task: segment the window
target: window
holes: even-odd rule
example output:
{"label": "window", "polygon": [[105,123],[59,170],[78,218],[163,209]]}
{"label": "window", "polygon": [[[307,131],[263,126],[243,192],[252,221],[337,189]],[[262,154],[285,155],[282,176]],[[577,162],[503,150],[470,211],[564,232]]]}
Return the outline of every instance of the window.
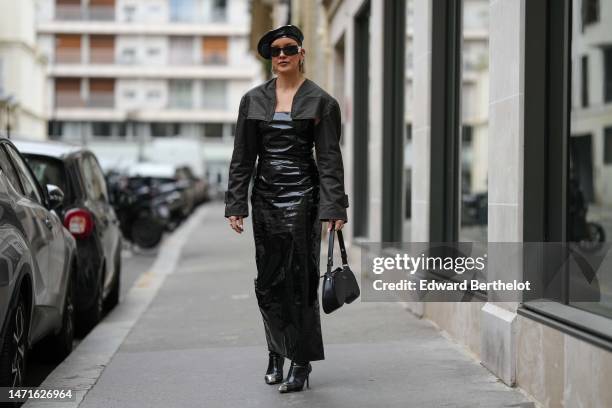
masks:
{"label": "window", "polygon": [[223,124],[219,123],[205,123],[204,126],[204,133],[205,137],[214,138],[221,138],[223,135]]}
{"label": "window", "polygon": [[218,22],[225,21],[227,16],[227,0],[213,0],[211,18],[213,22]]}
{"label": "window", "polygon": [[[612,102],[612,47],[609,46],[603,49],[604,55],[604,98],[605,102]],[[612,38],[609,40],[612,41]]]}
{"label": "window", "polygon": [[195,21],[196,11],[196,5],[195,0],[170,0],[170,15],[171,21],[178,22],[190,22]]}
{"label": "window", "polygon": [[90,35],[90,62],[100,64],[113,64],[115,59],[115,37],[112,35]]}
{"label": "window", "polygon": [[56,0],[55,9],[55,18],[58,20],[80,20],[84,17],[81,10],[81,0]]}
{"label": "window", "polygon": [[82,107],[85,103],[81,95],[81,79],[77,78],[55,78],[55,105],[58,107]]}
{"label": "window", "polygon": [[170,108],[189,109],[193,107],[193,97],[192,93],[193,85],[193,80],[170,80],[169,87],[169,101],[168,103]]}
{"label": "window", "polygon": [[94,178],[94,172],[91,163],[88,159],[88,156],[81,159],[81,168],[84,182],[85,186],[85,190],[88,197],[93,200],[98,200],[102,194],[102,191],[98,182]]}
{"label": "window", "polygon": [[62,136],[63,130],[63,126],[64,122],[60,121],[49,120],[48,125],[48,134],[50,138],[56,139]]}
{"label": "window", "polygon": [[588,90],[589,82],[588,62],[588,58],[586,55],[581,58],[581,107],[587,107],[589,103],[589,88]]}
{"label": "window", "polygon": [[202,39],[202,46],[203,64],[227,64],[228,44],[228,38],[224,36],[207,36]]}
{"label": "window", "polygon": [[0,170],[2,170],[3,175],[7,177],[11,185],[15,190],[21,194],[23,194],[22,187],[16,172],[3,146],[5,145],[0,145]]}
{"label": "window", "polygon": [[131,89],[127,89],[123,91],[123,95],[125,99],[132,100],[136,98],[136,91]]}
{"label": "window", "polygon": [[112,124],[108,122],[92,122],[92,135],[95,136],[105,136],[103,137],[111,136],[112,134],[111,126]]}
{"label": "window", "polygon": [[8,152],[18,171],[17,172],[23,188],[24,194],[26,196],[35,202],[42,205],[43,203],[41,192],[38,183],[33,176],[28,166],[18,153],[10,146],[6,146]]}
{"label": "window", "polygon": [[134,21],[135,19],[136,10],[136,6],[132,4],[128,5],[124,5],[123,10],[124,8],[124,11],[125,21],[130,22]]}
{"label": "window", "polygon": [[124,48],[121,52],[121,58],[120,62],[126,64],[132,64],[136,63],[136,52],[135,48]]}
{"label": "window", "polygon": [[89,78],[89,93],[88,106],[94,108],[111,108],[114,106],[115,84],[115,79],[105,78]]}
{"label": "window", "polygon": [[[612,175],[605,163],[612,159],[610,132],[608,128],[612,127],[612,105],[602,104],[612,96],[612,51],[608,48],[601,48],[601,44],[612,43],[612,21],[601,21],[595,38],[590,30],[580,31],[581,16],[569,13],[571,0],[559,0],[559,7],[538,8],[534,2],[526,2],[526,13],[540,13],[525,28],[526,37],[536,32],[541,38],[526,43],[525,78],[525,136],[524,195],[525,199],[523,233],[526,242],[564,242],[566,247],[545,256],[540,268],[525,268],[525,273],[540,271],[538,276],[524,276],[529,280],[535,280],[542,289],[531,302],[525,302],[525,308],[548,315],[575,328],[575,335],[584,337],[584,330],[611,340],[612,296],[611,276],[612,260],[606,255],[612,235],[612,198],[609,187],[612,183]],[[597,109],[583,110],[579,89],[583,80],[581,75],[571,75],[572,69],[581,66],[584,55],[604,57],[601,64],[590,64],[590,90],[600,89],[597,103],[591,93],[591,105],[599,105]],[[553,266],[543,262],[549,259],[559,264]],[[537,302],[540,297],[554,302]],[[556,67],[545,72],[544,66]]]}
{"label": "window", "polygon": [[148,90],[147,93],[146,97],[148,100],[152,100],[159,99],[161,96],[161,92],[158,90]]}
{"label": "window", "polygon": [[170,64],[175,65],[190,65],[195,62],[194,55],[194,38],[186,36],[176,36],[170,37],[169,58]]}
{"label": "window", "polygon": [[582,7],[581,11],[582,17],[582,26],[583,32],[586,25],[595,23],[599,21],[600,7],[599,0],[582,0]]}
{"label": "window", "polygon": [[611,126],[604,128],[604,146],[603,163],[607,165],[612,165],[612,126]]}
{"label": "window", "polygon": [[369,105],[371,88],[363,84],[372,84],[369,79],[370,69],[370,36],[371,6],[368,0],[358,12],[354,20],[355,30],[354,52],[355,56],[355,73],[352,86],[355,97],[354,116],[355,120],[353,128],[354,150],[353,170],[354,174],[353,192],[353,203],[349,203],[353,207],[354,237],[367,237],[369,233],[369,152],[368,148],[369,142]]}
{"label": "window", "polygon": [[88,0],[89,14],[89,19],[95,21],[110,21],[115,19],[115,0]]}
{"label": "window", "polygon": [[26,160],[33,172],[40,185],[43,186],[50,184],[58,186],[63,192],[65,197],[64,202],[71,202],[70,193],[68,186],[65,168],[62,161],[60,160],[44,156],[32,155],[25,155]]}
{"label": "window", "polygon": [[180,135],[180,124],[176,123],[170,123],[152,122],[150,125],[150,130],[151,136],[156,137],[169,137],[176,136]]}
{"label": "window", "polygon": [[108,195],[107,188],[105,180],[104,175],[100,167],[98,162],[95,157],[90,155],[87,160],[92,171],[92,181],[94,185],[94,191],[97,195],[97,199],[104,201],[108,201]]}
{"label": "window", "polygon": [[[461,98],[460,132],[461,160],[459,161],[461,178],[459,200],[460,213],[459,241],[487,243],[487,217],[488,207],[487,203],[488,143],[488,63],[489,57],[488,28],[488,13],[483,11],[482,7],[488,7],[488,4],[462,0],[461,58],[463,67],[459,86]],[[477,27],[479,35],[472,34]]]}
{"label": "window", "polygon": [[81,34],[56,34],[55,39],[55,62],[59,63],[74,64],[81,63]]}
{"label": "window", "polygon": [[227,109],[227,81],[223,80],[204,80],[202,84],[202,107],[206,109]]}

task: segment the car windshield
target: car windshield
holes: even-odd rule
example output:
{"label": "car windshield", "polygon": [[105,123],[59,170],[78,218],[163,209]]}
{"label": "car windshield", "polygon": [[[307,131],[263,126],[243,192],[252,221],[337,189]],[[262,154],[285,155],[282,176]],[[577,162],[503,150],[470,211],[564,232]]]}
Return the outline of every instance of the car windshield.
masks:
{"label": "car windshield", "polygon": [[58,186],[64,193],[65,201],[69,202],[68,196],[69,192],[68,190],[65,169],[62,161],[56,159],[43,156],[23,154],[24,155],[36,178],[43,188],[45,189],[47,184],[52,184]]}

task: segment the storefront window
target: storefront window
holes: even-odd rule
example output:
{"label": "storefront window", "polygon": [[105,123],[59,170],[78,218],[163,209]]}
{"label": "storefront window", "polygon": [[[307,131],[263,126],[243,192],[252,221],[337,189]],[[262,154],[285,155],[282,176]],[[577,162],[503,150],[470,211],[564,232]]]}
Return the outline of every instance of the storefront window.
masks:
{"label": "storefront window", "polygon": [[488,113],[489,95],[488,89],[489,73],[489,0],[462,0],[461,56],[461,109],[460,192],[460,218],[459,241],[487,243],[487,229],[488,189],[487,185],[488,169],[488,137],[489,117]]}
{"label": "storefront window", "polygon": [[[569,304],[573,306],[612,318],[612,261],[606,253],[611,247],[607,244],[612,236],[612,60],[612,48],[601,47],[612,42],[612,19],[605,12],[599,16],[597,2],[575,0],[573,5],[574,9],[571,32],[571,98],[570,131],[568,137],[568,180],[566,189],[567,211],[566,240],[575,244],[579,255],[589,259],[600,257],[601,261],[591,278],[578,273],[579,265],[571,265],[569,273]],[[586,27],[581,24],[585,21],[589,23]],[[588,104],[586,100],[583,95],[588,95]]]}
{"label": "storefront window", "polygon": [[403,178],[404,200],[402,241],[411,241],[411,225],[412,171],[413,164],[412,157],[412,128],[413,116],[412,112],[413,82],[414,75],[413,74],[413,20],[414,0],[406,0],[406,23],[405,62],[404,61],[406,83],[404,95],[405,124],[404,129],[405,133],[403,163]]}

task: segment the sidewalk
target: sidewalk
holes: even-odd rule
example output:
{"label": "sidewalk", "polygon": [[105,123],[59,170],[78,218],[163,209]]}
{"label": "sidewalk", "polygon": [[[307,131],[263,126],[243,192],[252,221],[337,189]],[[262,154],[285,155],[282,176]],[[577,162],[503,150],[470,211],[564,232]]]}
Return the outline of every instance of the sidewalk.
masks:
{"label": "sidewalk", "polygon": [[279,394],[276,386],[265,385],[263,377],[267,364],[267,353],[263,328],[253,289],[255,273],[253,238],[249,217],[243,235],[234,234],[222,216],[222,204],[210,204],[202,223],[187,238],[176,272],[167,275],[160,289],[80,405],[84,408],[175,407],[282,407],[286,406],[338,408],[345,407],[532,407],[531,403],[520,393],[505,386],[470,357],[459,347],[443,337],[427,322],[416,319],[396,303],[353,303],[328,316],[321,311],[326,360],[313,363],[310,386],[301,393]]}

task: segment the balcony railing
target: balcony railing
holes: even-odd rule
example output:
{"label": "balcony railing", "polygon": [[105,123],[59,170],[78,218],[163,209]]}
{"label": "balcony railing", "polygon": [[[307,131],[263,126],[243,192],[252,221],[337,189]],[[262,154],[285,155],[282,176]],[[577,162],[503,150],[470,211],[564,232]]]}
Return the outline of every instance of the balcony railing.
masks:
{"label": "balcony railing", "polygon": [[82,20],[83,18],[83,9],[81,5],[56,5],[55,12],[55,16],[56,20],[69,20],[67,21]]}
{"label": "balcony railing", "polygon": [[61,108],[114,108],[114,93],[108,92],[101,92],[91,93],[88,99],[86,100],[82,98],[80,92],[58,92],[56,95],[56,107]]}
{"label": "balcony railing", "polygon": [[115,20],[115,8],[111,6],[95,6],[91,5],[87,10],[87,19],[93,21],[111,21]]}
{"label": "balcony railing", "polygon": [[72,108],[83,107],[85,106],[85,102],[81,96],[80,92],[57,92],[55,97],[55,101],[56,107],[61,108]]}
{"label": "balcony railing", "polygon": [[168,60],[170,65],[187,66],[195,65],[196,63],[196,59],[191,55],[172,55],[171,53]]}
{"label": "balcony railing", "polygon": [[225,97],[216,96],[212,95],[204,95],[202,99],[202,109],[208,109],[223,110],[227,109],[227,102]]}
{"label": "balcony railing", "polygon": [[208,53],[203,56],[202,60],[204,64],[217,65],[227,65],[228,61],[227,54],[223,53]]}
{"label": "balcony railing", "polygon": [[79,64],[82,62],[82,58],[80,49],[75,48],[67,49],[56,49],[55,58],[55,63]]}
{"label": "balcony railing", "polygon": [[90,49],[90,55],[89,59],[91,64],[114,64],[115,60],[115,53],[114,49],[103,49],[98,48],[98,49]]}
{"label": "balcony railing", "polygon": [[55,19],[61,21],[76,21],[80,20],[101,21],[111,21],[115,20],[115,8],[112,6],[91,6],[87,7],[78,5],[57,5],[55,12]]}
{"label": "balcony railing", "polygon": [[96,92],[90,94],[86,106],[92,108],[114,108],[114,92]]}

